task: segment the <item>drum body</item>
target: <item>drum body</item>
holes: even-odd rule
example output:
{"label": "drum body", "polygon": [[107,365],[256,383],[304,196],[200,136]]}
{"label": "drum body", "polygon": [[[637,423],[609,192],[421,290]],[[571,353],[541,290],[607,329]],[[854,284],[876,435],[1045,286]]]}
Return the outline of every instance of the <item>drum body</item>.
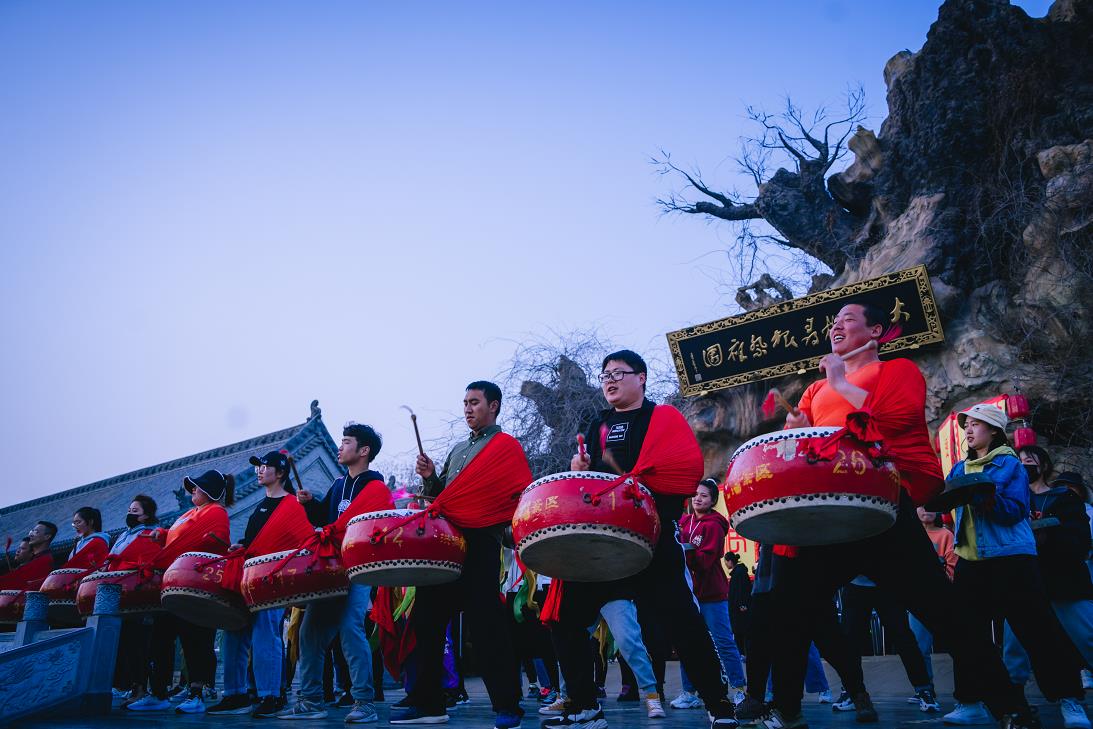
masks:
{"label": "drum body", "polygon": [[[424,586],[454,581],[461,573],[466,553],[466,542],[459,528],[442,517],[427,516],[404,523],[409,517],[423,512],[407,509],[363,513],[349,522],[342,546],[342,560],[351,581],[361,584],[383,586]],[[387,532],[381,539],[380,532]]]}
{"label": "drum body", "polygon": [[81,617],[76,607],[76,601],[80,578],[88,572],[86,568],[62,568],[51,571],[39,589],[49,597],[47,613],[49,624],[75,624],[80,622]]}
{"label": "drum body", "polygon": [[187,552],[179,556],[163,574],[161,592],[161,605],[167,610],[197,625],[228,630],[239,630],[250,623],[250,615],[240,593],[223,587],[221,583],[224,574],[225,562],[220,555],[200,552]]}
{"label": "drum body", "polygon": [[840,438],[836,456],[830,460],[816,460],[808,456],[811,439],[822,439],[840,430],[832,427],[812,427],[778,431],[751,439],[739,447],[730,461],[725,489],[726,505],[733,528],[744,537],[764,543],[804,546],[850,542],[878,534],[891,527],[895,522],[901,485],[898,470],[890,461],[873,459],[862,444],[850,437]]}
{"label": "drum body", "polygon": [[77,590],[76,606],[80,616],[87,616],[92,614],[98,587],[103,584],[119,584],[122,588],[119,612],[123,615],[139,614],[161,610],[160,591],[162,572],[157,570],[146,580],[142,579],[139,570],[133,569],[95,572],[82,579]]}
{"label": "drum body", "polygon": [[13,624],[22,621],[25,604],[26,590],[0,590],[0,624]]}
{"label": "drum body", "polygon": [[530,569],[545,575],[566,580],[590,582],[620,579],[637,573],[649,564],[659,537],[661,528],[652,493],[631,478],[596,496],[619,478],[615,475],[597,472],[563,472],[539,479],[528,486],[522,494],[513,518],[513,538],[520,558]]}
{"label": "drum body", "polygon": [[283,551],[252,558],[245,561],[241,588],[245,603],[251,612],[290,605],[298,606],[324,599],[348,595],[349,583],[344,569],[338,557],[314,559],[311,551],[304,549]]}

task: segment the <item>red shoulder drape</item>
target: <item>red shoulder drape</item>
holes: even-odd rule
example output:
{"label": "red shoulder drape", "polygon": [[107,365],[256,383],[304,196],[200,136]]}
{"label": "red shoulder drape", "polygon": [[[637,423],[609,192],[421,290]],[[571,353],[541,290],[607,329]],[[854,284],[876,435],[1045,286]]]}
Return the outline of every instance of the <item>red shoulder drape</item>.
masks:
{"label": "red shoulder drape", "polygon": [[682,414],[674,407],[667,405],[658,405],[654,409],[640,453],[631,474],[655,493],[686,496],[693,496],[704,473],[704,463],[700,447],[690,426]]}
{"label": "red shoulder drape", "polygon": [[515,438],[505,433],[496,433],[479,452],[441,492],[430,507],[428,512],[442,515],[457,526],[464,528],[481,528],[511,521],[520,493],[534,480],[523,448]]}
{"label": "red shoulder drape", "polygon": [[263,555],[292,549],[316,532],[308,519],[305,509],[294,496],[288,495],[282,498],[251,544],[230,554],[224,562],[224,572],[220,583],[226,588],[239,591],[241,582],[243,566],[246,559]]}
{"label": "red shoulder drape", "polygon": [[315,561],[320,557],[324,558],[339,557],[341,546],[349,521],[363,513],[393,509],[394,503],[386,484],[380,480],[373,480],[368,482],[354,498],[347,509],[332,523],[325,526],[320,531],[314,531],[296,545],[297,552],[305,549],[313,551]]}
{"label": "red shoulder drape", "polygon": [[152,560],[152,568],[157,569],[166,569],[182,553],[192,551],[209,552],[222,555],[228,551],[229,541],[229,518],[226,511],[220,504],[213,502],[200,507],[196,507],[187,512],[168,530],[164,547]]}
{"label": "red shoulder drape", "polygon": [[121,553],[107,555],[107,571],[133,569],[145,564],[150,564],[154,557],[161,551],[163,546],[164,530],[158,529],[141,532]]}
{"label": "red shoulder drape", "polygon": [[78,568],[87,569],[100,566],[105,560],[109,552],[109,545],[106,540],[98,537],[92,539],[63,564],[61,568]]}
{"label": "red shoulder drape", "polygon": [[0,589],[33,591],[39,589],[45,579],[54,568],[52,552],[47,551],[13,570],[0,578]]}

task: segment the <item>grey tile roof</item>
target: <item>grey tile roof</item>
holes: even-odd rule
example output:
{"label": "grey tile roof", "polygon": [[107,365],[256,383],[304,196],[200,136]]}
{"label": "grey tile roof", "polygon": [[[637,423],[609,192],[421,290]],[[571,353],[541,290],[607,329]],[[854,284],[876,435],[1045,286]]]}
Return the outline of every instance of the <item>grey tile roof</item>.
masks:
{"label": "grey tile roof", "polygon": [[123,529],[126,512],[134,494],[144,493],[156,500],[161,524],[168,525],[190,506],[189,495],[181,486],[184,476],[195,476],[213,468],[236,476],[236,504],[228,509],[231,516],[233,538],[241,536],[251,509],[262,498],[263,492],[248,461],[252,455],[262,455],[274,449],[286,449],[292,454],[305,485],[321,496],[340,472],[337,462],[337,447],[321,418],[317,403],[312,403],[312,417],[301,424],[60,492],[0,509],[0,540],[10,535],[17,543],[38,520],[48,520],[58,525],[59,533],[53,544],[55,554],[65,554],[72,549],[74,535],[70,525],[72,515],[79,507],[92,506],[102,511],[104,530],[114,535]]}

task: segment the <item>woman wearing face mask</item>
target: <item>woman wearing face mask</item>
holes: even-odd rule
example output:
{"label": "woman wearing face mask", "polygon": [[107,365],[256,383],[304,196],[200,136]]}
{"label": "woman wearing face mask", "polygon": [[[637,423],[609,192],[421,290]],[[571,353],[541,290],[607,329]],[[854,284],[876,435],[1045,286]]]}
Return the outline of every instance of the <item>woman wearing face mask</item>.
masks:
{"label": "woman wearing face mask", "polygon": [[[204,689],[214,685],[216,662],[214,647],[216,630],[193,624],[171,613],[155,614],[152,632],[152,658],[151,693],[138,701],[128,704],[126,708],[133,711],[162,711],[171,707],[167,694],[174,671],[174,648],[176,637],[181,644],[190,680],[189,696],[175,709],[179,713],[205,713]],[[186,477],[182,483],[190,493],[194,507],[179,517],[166,533],[164,547],[151,561],[153,569],[166,569],[181,554],[188,551],[202,551],[224,554],[229,546],[229,518],[225,507],[234,504],[234,477],[211,469],[199,477]]]}
{"label": "woman wearing face mask", "polygon": [[[680,541],[689,547],[685,552],[687,564],[692,577],[693,589],[703,618],[706,624],[731,687],[730,695],[742,692],[746,681],[739,651],[732,632],[728,609],[728,579],[721,565],[728,529],[728,521],[715,509],[720,493],[716,479],[708,478],[699,483],[691,500],[693,513],[684,514],[680,520]],[[680,665],[683,693],[672,702],[673,706],[686,703],[694,696],[695,688]]]}
{"label": "woman wearing face mask", "polygon": [[[962,605],[972,610],[986,634],[994,618],[1005,618],[1028,651],[1038,685],[1049,701],[1060,701],[1065,727],[1090,727],[1082,705],[1083,691],[1080,680],[1081,657],[1062,628],[1049,603],[1037,562],[1036,544],[1030,523],[1029,480],[1025,469],[1006,439],[1005,429],[1009,417],[996,405],[978,404],[958,415],[958,424],[964,429],[968,447],[967,458],[954,466],[949,479],[980,472],[993,482],[994,490],[976,494],[969,505],[955,509],[955,549],[958,559],[953,580]],[[944,717],[946,723],[967,724],[992,720],[981,704],[966,700],[967,676],[961,673],[976,667],[956,665],[957,709]]]}
{"label": "woman wearing face mask", "polygon": [[[139,700],[145,695],[148,676],[148,660],[152,618],[150,614],[134,616],[122,622],[112,693],[114,699],[131,703]],[[154,536],[158,522],[156,517],[157,505],[153,498],[144,494],[136,494],[130,503],[126,517],[126,530],[119,535],[106,557],[106,570],[131,569],[160,550],[161,546]]]}
{"label": "woman wearing face mask", "polygon": [[[1067,486],[1068,477],[1075,475],[1064,473],[1048,485],[1054,474],[1054,465],[1048,453],[1038,446],[1026,446],[1020,450],[1019,455],[1029,477],[1032,523],[1038,554],[1038,562],[1053,610],[1075,646],[1080,650],[1087,665],[1093,665],[1093,583],[1084,563],[1090,548],[1089,520],[1086,515],[1082,497]],[[1008,624],[1005,631],[1004,659],[1015,683],[1024,683],[1029,678],[1030,668],[1028,655]]]}

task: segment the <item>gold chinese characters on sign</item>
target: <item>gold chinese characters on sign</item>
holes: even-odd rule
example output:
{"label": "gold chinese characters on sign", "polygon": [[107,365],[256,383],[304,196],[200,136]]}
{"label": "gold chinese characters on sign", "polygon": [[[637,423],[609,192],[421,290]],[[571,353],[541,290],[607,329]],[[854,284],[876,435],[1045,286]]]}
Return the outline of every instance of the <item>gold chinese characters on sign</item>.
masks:
{"label": "gold chinese characters on sign", "polygon": [[847,303],[858,302],[874,305],[888,314],[888,323],[900,326],[900,336],[881,346],[882,355],[944,341],[944,334],[925,266],[918,267],[821,292],[728,318],[668,333],[667,337],[683,396],[691,396],[784,375],[803,373],[817,367],[819,359],[830,351],[828,333],[839,310]]}

